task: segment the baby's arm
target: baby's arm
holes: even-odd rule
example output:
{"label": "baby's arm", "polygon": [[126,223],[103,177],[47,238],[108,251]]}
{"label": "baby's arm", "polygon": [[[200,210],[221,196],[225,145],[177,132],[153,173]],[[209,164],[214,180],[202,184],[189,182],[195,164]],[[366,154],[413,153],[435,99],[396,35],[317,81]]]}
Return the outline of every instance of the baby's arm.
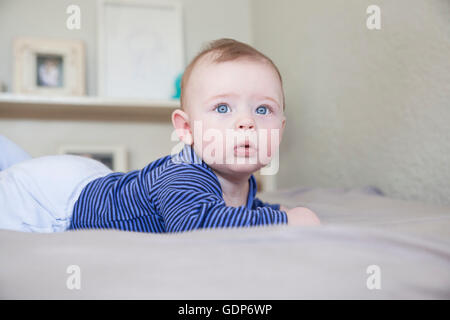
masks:
{"label": "baby's arm", "polygon": [[288,225],[310,226],[315,225],[320,225],[320,220],[314,212],[309,209],[302,207],[297,207],[290,209],[282,205],[276,204],[271,204],[263,202],[259,199],[255,197],[253,205],[255,207],[270,207],[274,209],[286,212],[288,217]]}
{"label": "baby's arm", "polygon": [[255,196],[253,203],[253,207],[254,209],[260,207],[269,207],[273,209],[278,210],[287,211],[282,209],[281,208],[280,204],[272,204],[265,202],[262,201],[256,197]]}
{"label": "baby's arm", "polygon": [[188,231],[203,228],[238,227],[278,224],[287,224],[287,216],[285,212],[268,207],[261,207],[254,209],[248,209],[244,206],[238,207],[227,207],[223,198],[219,196],[221,190],[216,190],[217,186],[212,185],[210,179],[202,176],[199,172],[195,172],[195,180],[193,180],[193,174],[188,172],[184,172],[177,175],[176,179],[172,179],[162,182],[158,194],[158,211],[164,220],[166,232]]}

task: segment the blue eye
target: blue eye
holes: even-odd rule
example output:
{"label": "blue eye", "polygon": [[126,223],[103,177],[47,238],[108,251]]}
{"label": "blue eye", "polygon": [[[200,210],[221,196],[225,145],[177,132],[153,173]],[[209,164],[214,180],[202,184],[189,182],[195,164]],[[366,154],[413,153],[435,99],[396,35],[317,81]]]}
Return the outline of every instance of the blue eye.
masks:
{"label": "blue eye", "polygon": [[264,115],[269,113],[269,109],[265,106],[261,105],[263,106],[259,106],[256,110],[257,115],[258,114],[262,114]]}
{"label": "blue eye", "polygon": [[219,113],[226,113],[229,109],[228,105],[224,104],[219,104],[216,108],[215,110]]}

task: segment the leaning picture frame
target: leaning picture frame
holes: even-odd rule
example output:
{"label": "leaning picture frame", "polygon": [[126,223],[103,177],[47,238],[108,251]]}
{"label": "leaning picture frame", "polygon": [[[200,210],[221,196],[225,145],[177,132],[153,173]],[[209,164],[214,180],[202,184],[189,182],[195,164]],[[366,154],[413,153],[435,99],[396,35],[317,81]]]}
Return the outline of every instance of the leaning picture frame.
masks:
{"label": "leaning picture frame", "polygon": [[115,172],[128,172],[127,156],[126,147],[121,145],[63,145],[59,147],[59,154],[65,154],[81,156],[93,159],[101,162]]}
{"label": "leaning picture frame", "polygon": [[184,69],[185,60],[182,21],[182,3],[178,0],[98,0],[97,10],[98,28],[98,59],[98,88],[99,96],[115,98],[132,98],[154,100],[168,100],[177,98],[177,84]]}
{"label": "leaning picture frame", "polygon": [[14,63],[14,93],[53,96],[80,96],[85,95],[85,56],[84,45],[81,40],[63,40],[42,38],[22,37],[14,39],[13,49]]}

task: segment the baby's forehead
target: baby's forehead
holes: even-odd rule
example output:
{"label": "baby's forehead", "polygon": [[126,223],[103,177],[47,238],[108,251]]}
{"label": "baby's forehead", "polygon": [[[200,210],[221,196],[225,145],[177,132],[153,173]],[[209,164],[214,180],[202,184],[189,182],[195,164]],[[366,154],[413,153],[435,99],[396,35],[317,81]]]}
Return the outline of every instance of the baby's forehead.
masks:
{"label": "baby's forehead", "polygon": [[[254,86],[255,82],[261,84],[269,81],[272,85],[270,86],[278,88],[283,86],[275,68],[268,62],[261,59],[242,57],[236,59],[224,61],[218,61],[210,57],[205,57],[205,59],[199,60],[192,70],[187,81],[188,92],[195,88],[203,88],[203,90],[210,91],[211,87],[216,88],[220,88],[223,90],[227,90],[231,87],[239,86],[239,83],[245,87]],[[249,79],[247,83],[242,83],[241,79]]]}
{"label": "baby's forehead", "polygon": [[257,57],[248,57],[244,56],[233,59],[222,60],[217,53],[209,53],[199,58],[199,59],[193,67],[192,72],[193,73],[197,70],[203,70],[212,69],[219,66],[226,64],[232,63],[236,65],[242,64],[243,66],[249,63],[258,66],[258,64],[261,68],[265,68],[270,65],[268,62],[261,58]]}
{"label": "baby's forehead", "polygon": [[[275,67],[268,61],[259,57],[241,57],[223,60],[219,54],[208,53],[198,59],[191,70],[185,86],[184,94],[186,103],[184,105],[190,105],[193,99],[198,99],[207,100],[210,96],[214,96],[231,92],[239,92],[243,87],[247,94],[253,90],[255,95],[261,95],[262,91],[268,95],[273,95],[274,99],[279,100],[280,104],[284,104],[283,90],[281,80]],[[250,81],[242,83],[244,78]]]}

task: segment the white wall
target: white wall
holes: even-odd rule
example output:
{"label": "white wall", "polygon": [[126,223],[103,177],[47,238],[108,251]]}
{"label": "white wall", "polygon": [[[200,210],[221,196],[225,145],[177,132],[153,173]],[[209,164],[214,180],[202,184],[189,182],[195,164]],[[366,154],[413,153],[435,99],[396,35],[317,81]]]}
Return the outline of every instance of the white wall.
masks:
{"label": "white wall", "polygon": [[[336,0],[330,1],[254,0],[252,4],[254,44],[277,63],[284,77],[287,102],[287,129],[282,151],[278,186],[350,187],[368,185],[378,186],[390,196],[450,205],[450,1],[446,0]],[[382,30],[370,32],[366,27],[366,7],[374,3],[381,7]]]}
{"label": "white wall", "polygon": [[[19,144],[34,157],[56,153],[61,144],[125,144],[129,151],[130,169],[138,169],[160,156],[167,155],[174,144],[170,142],[171,125],[169,116],[166,123],[123,123],[117,122],[18,120],[0,119],[0,134],[4,134]],[[86,46],[87,95],[97,95],[97,49],[96,0],[0,0],[0,81],[6,82],[11,90],[13,70],[12,41],[15,36],[53,37],[57,38],[80,39],[84,41]],[[183,10],[186,64],[195,56],[204,42],[228,36],[251,44],[250,0],[182,0]],[[71,4],[78,4],[81,10],[81,30],[67,30],[66,25],[66,7]]]}
{"label": "white wall", "polygon": [[[0,80],[6,83],[11,91],[13,70],[12,43],[14,37],[23,36],[44,37],[70,39],[79,39],[84,41],[86,46],[86,71],[87,95],[97,95],[97,6],[95,0],[0,0]],[[184,40],[186,64],[195,56],[204,42],[223,37],[229,37],[252,44],[250,14],[250,0],[180,0],[183,6]],[[81,29],[70,30],[66,28],[66,20],[68,16],[65,9],[72,4],[79,5],[81,12]]]}
{"label": "white wall", "polygon": [[[204,41],[228,36],[254,45],[272,58],[280,68],[285,80],[288,122],[282,152],[278,185],[282,187],[299,186],[331,187],[376,185],[390,196],[450,205],[450,58],[450,2],[446,0],[376,0],[382,11],[382,31],[370,31],[365,27],[366,9],[373,1],[365,0],[302,1],[296,0],[184,0],[185,49],[188,61],[194,56]],[[170,124],[154,123],[139,123],[9,120],[0,119],[0,131],[19,143],[34,156],[52,153],[63,143],[125,144],[129,147],[131,169],[140,168],[157,157],[167,154],[173,144],[169,144]],[[18,35],[76,38],[84,40],[87,46],[87,94],[96,94],[96,4],[90,0],[0,0],[0,80],[12,83],[11,39]],[[79,4],[82,11],[82,30],[70,31],[65,28],[65,8],[70,4]]]}

